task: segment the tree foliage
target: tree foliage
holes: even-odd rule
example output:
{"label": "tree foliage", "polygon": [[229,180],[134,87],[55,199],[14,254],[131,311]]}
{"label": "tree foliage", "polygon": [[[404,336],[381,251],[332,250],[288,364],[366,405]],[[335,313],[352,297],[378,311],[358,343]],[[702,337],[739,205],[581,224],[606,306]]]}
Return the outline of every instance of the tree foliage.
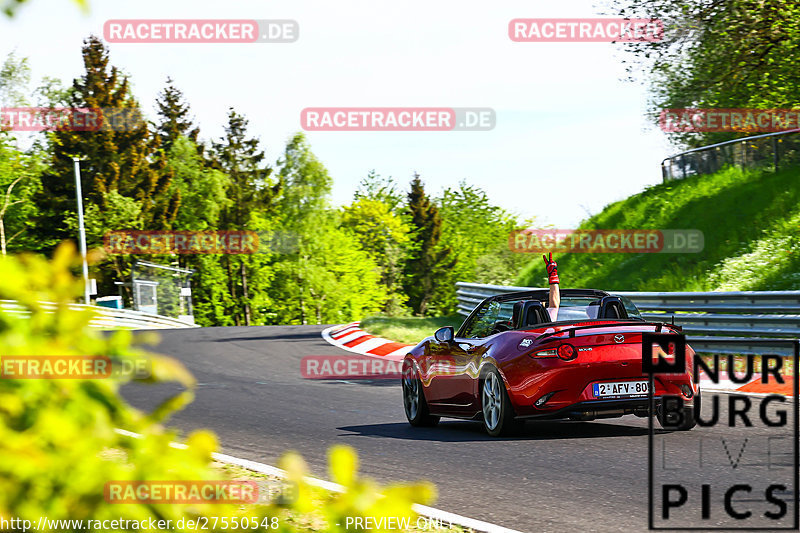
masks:
{"label": "tree foliage", "polygon": [[[794,108],[800,106],[797,88],[800,84],[800,4],[792,0],[614,0],[615,9],[623,16],[653,15],[665,22],[665,39],[660,42],[632,43],[627,45],[630,52],[629,68],[631,72],[643,70],[647,75],[651,93],[650,108],[655,121],[663,108]],[[691,145],[705,144],[734,136],[730,133],[708,133],[704,134],[674,134],[676,140]]]}
{"label": "tree foliage", "polygon": [[409,225],[403,216],[392,211],[391,204],[374,197],[359,196],[348,206],[342,208],[342,227],[348,231],[351,239],[361,247],[377,265],[380,275],[380,283],[390,295],[382,311],[391,314],[403,313],[406,298],[402,286],[404,260],[412,244]]}
{"label": "tree foliage", "polygon": [[0,133],[0,255],[5,256],[8,251],[31,249],[35,246],[30,236],[38,210],[33,198],[39,191],[41,186],[39,178],[45,167],[42,153],[35,148],[27,152],[18,149],[9,136]]}
{"label": "tree foliage", "polygon": [[433,310],[431,307],[435,297],[447,291],[445,274],[455,266],[456,262],[452,249],[447,243],[441,242],[442,232],[442,219],[437,206],[425,193],[424,186],[418,174],[415,174],[411,182],[411,188],[408,194],[407,210],[410,218],[412,233],[416,246],[405,263],[405,274],[404,287],[409,300],[409,305],[415,314],[424,315]]}
{"label": "tree foliage", "polygon": [[446,273],[447,279],[445,287],[453,288],[439,297],[442,313],[456,313],[456,304],[455,283],[459,281],[495,284],[512,284],[516,279],[520,270],[525,266],[528,258],[511,250],[508,244],[508,236],[518,225],[517,218],[500,207],[493,204],[485,191],[462,180],[457,187],[446,188],[441,197],[437,199],[442,219],[442,241],[452,248],[456,261],[454,267]]}
{"label": "tree foliage", "polygon": [[391,177],[385,178],[371,170],[366,177],[362,179],[354,194],[354,201],[358,201],[364,198],[378,201],[386,205],[391,213],[402,214],[405,199],[403,193],[399,191],[396,183]]}
{"label": "tree foliage", "polygon": [[[217,142],[213,142],[213,166],[226,174],[228,178],[227,198],[221,211],[220,224],[227,229],[248,230],[257,229],[253,226],[254,216],[258,212],[269,215],[274,214],[274,206],[275,200],[282,187],[282,179],[274,183],[269,179],[273,169],[263,163],[265,156],[259,145],[259,139],[247,137],[248,120],[229,108],[228,123],[225,128],[225,135]],[[267,266],[262,257],[249,258],[242,256],[234,259],[226,255],[225,264],[229,285],[229,291],[234,307],[230,309],[236,324],[251,325],[253,301],[250,288],[249,277],[253,275],[253,270],[261,270]]]}
{"label": "tree foliage", "polygon": [[[137,259],[194,270],[192,279],[195,321],[201,325],[303,324],[358,320],[370,314],[437,314],[455,309],[455,281],[513,279],[515,264],[498,244],[514,218],[491,204],[484,192],[463,183],[432,200],[416,175],[406,196],[392,178],[383,178],[373,169],[358,185],[348,206],[331,206],[332,179],[302,133],[291,136],[277,162],[271,165],[246,117],[229,108],[223,135],[205,145],[194,122],[190,105],[170,78],[155,100],[156,121],[151,125],[144,119],[127,77],[112,65],[107,48],[95,37],[88,37],[82,49],[84,72],[67,89],[53,77],[42,80],[33,95],[41,104],[121,110],[141,120],[123,127],[105,127],[98,131],[72,131],[61,129],[40,135],[28,152],[18,149],[9,135],[0,140],[0,229],[0,250],[5,232],[8,251],[37,250],[49,255],[59,241],[78,237],[73,156],[80,157],[85,225],[89,249],[102,247],[104,234],[118,230],[183,231],[247,230],[257,232],[261,245],[255,254],[171,255],[166,253],[141,256],[112,254],[91,268],[90,276],[99,279],[99,295],[115,294],[121,281],[129,304],[132,263]],[[19,99],[29,92],[28,61],[11,55],[0,73],[0,93]],[[171,312],[165,294],[158,293],[163,313]]]}
{"label": "tree foliage", "polygon": [[[131,91],[128,79],[110,64],[108,50],[99,38],[91,36],[84,41],[82,49],[84,74],[74,80],[68,95],[68,105],[74,109],[102,110],[102,127],[96,131],[64,127],[47,134],[50,165],[41,178],[41,189],[34,199],[40,209],[36,222],[36,235],[42,251],[52,250],[58,242],[76,237],[75,226],[70,223],[76,212],[76,194],[73,157],[81,159],[81,184],[87,216],[103,219],[87,226],[87,244],[98,246],[102,241],[103,233],[110,229],[124,229],[113,225],[113,219],[124,219],[135,210],[137,226],[143,229],[169,230],[180,208],[180,193],[171,187],[172,171],[167,167],[165,154],[160,149],[160,139],[151,132]],[[103,294],[114,294],[117,290],[112,282],[128,279],[129,261],[122,257],[114,256],[96,267],[92,274]],[[121,206],[125,206],[125,213],[119,214],[114,211]]]}
{"label": "tree foliage", "polygon": [[181,137],[187,137],[196,145],[200,128],[194,127],[189,104],[185,100],[183,93],[175,87],[173,80],[168,77],[166,81],[167,85],[159,94],[156,103],[157,112],[161,120],[156,129],[156,133],[161,141],[161,145],[165,151],[169,152],[175,142]]}
{"label": "tree foliage", "polygon": [[17,56],[16,52],[11,52],[4,61],[2,67],[0,67],[0,106],[5,107],[12,107],[25,105],[28,101],[27,89],[31,79],[31,72],[28,58],[21,58]]}
{"label": "tree foliage", "polygon": [[[60,357],[108,357],[113,369],[126,364],[146,370],[138,373],[112,372],[108,378],[36,379],[0,379],[0,517],[8,523],[12,518],[38,523],[40,519],[93,521],[120,520],[150,521],[171,520],[170,531],[194,531],[185,521],[207,518],[207,523],[236,524],[269,524],[268,530],[282,532],[307,531],[298,514],[323,521],[331,531],[347,517],[415,516],[412,503],[432,503],[436,489],[428,483],[382,487],[358,474],[357,457],[351,447],[337,446],[330,449],[330,476],[345,489],[339,494],[309,486],[307,465],[297,453],[287,453],[278,463],[286,472],[296,498],[280,501],[262,497],[255,505],[235,505],[210,501],[198,503],[138,503],[116,504],[103,498],[106,483],[156,481],[193,482],[225,479],[221,471],[212,467],[212,454],[218,447],[216,435],[205,429],[190,433],[181,448],[172,444],[180,439],[178,433],[161,425],[193,399],[195,380],[179,361],[145,350],[140,336],[136,345],[129,330],[106,335],[89,327],[94,312],[76,310],[69,305],[82,291],[82,281],[69,273],[80,262],[73,245],[62,245],[55,251],[51,263],[39,256],[0,257],[0,299],[15,299],[30,315],[25,317],[0,311],[0,342],[4,358],[23,356]],[[119,392],[124,384],[143,386],[168,383],[179,385],[151,411],[142,412],[129,405]],[[56,302],[55,310],[42,308],[40,301]],[[135,439],[119,429],[139,435]]]}
{"label": "tree foliage", "polygon": [[329,207],[328,202],[332,181],[323,164],[314,156],[303,134],[296,134],[287,145],[277,173],[286,186],[278,204],[279,229],[291,244],[282,249],[275,259],[275,281],[271,289],[273,315],[280,323],[303,324],[357,319],[381,309],[389,294],[380,283],[379,267],[352,235],[341,227],[340,215]]}

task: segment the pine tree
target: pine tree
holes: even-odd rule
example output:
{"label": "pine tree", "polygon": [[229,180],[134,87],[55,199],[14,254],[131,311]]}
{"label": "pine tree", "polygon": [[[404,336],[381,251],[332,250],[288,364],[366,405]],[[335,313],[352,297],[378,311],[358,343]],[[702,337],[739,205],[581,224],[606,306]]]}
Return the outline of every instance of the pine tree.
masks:
{"label": "pine tree", "polygon": [[[103,127],[98,131],[72,131],[62,128],[51,134],[52,170],[43,177],[44,190],[41,200],[49,209],[46,229],[60,240],[71,236],[64,233],[63,215],[65,211],[74,211],[75,197],[72,156],[85,160],[81,163],[83,192],[88,202],[96,204],[102,211],[107,208],[107,194],[113,191],[140,202],[143,227],[150,229],[164,229],[169,227],[176,215],[180,201],[175,195],[167,196],[171,175],[165,168],[164,154],[158,150],[160,141],[149,129],[131,92],[127,78],[121,76],[116,67],[109,67],[108,51],[98,37],[92,36],[85,40],[82,49],[85,73],[73,83],[70,99],[71,108],[103,109]],[[127,119],[114,127],[107,121]]]}
{"label": "pine tree", "polygon": [[[76,238],[69,222],[76,210],[76,202],[72,157],[81,157],[81,172],[84,207],[87,214],[94,213],[103,221],[113,214],[112,200],[136,203],[137,226],[144,229],[168,229],[176,217],[180,204],[180,195],[170,190],[171,172],[167,169],[164,153],[159,149],[160,139],[150,131],[147,122],[143,120],[139,105],[132,95],[127,77],[121,76],[116,67],[110,66],[108,51],[99,38],[91,36],[83,42],[82,52],[85,72],[75,80],[69,92],[69,105],[73,108],[103,109],[102,127],[94,132],[63,128],[48,134],[51,155],[51,169],[42,176],[42,190],[36,200],[42,211],[36,226],[44,248],[50,248],[62,240]],[[90,247],[100,245],[103,231],[128,228],[109,227],[97,222],[100,234],[86,233]],[[119,256],[114,256],[111,262],[118,279],[127,279],[127,268]],[[102,289],[109,292],[115,291],[111,280],[100,276]],[[100,265],[96,272],[102,274],[106,265]]]}
{"label": "pine tree", "polygon": [[[226,195],[230,202],[221,215],[221,221],[224,229],[244,230],[249,228],[254,212],[271,213],[274,201],[281,188],[281,181],[273,184],[270,179],[272,168],[263,165],[264,153],[260,150],[258,138],[247,138],[248,119],[238,114],[231,108],[228,115],[228,123],[225,128],[225,134],[219,142],[213,142],[213,161],[215,166],[229,176],[229,188]],[[238,303],[233,311],[237,325],[241,324],[250,325],[252,316],[248,283],[247,258],[240,255],[236,264],[228,255],[225,259],[231,297]],[[238,268],[238,274],[233,272]]]}
{"label": "pine tree", "polygon": [[183,93],[175,87],[172,79],[168,77],[166,81],[166,87],[160,92],[156,101],[156,105],[161,121],[157,127],[156,132],[160,139],[163,150],[168,153],[175,141],[181,136],[186,136],[196,144],[200,128],[194,127],[189,104],[185,100]]}
{"label": "pine tree", "polygon": [[405,265],[405,291],[409,298],[409,304],[416,315],[425,315],[430,309],[434,297],[441,288],[442,273],[454,267],[456,262],[451,248],[440,243],[442,221],[438,208],[425,193],[423,184],[418,174],[415,173],[411,183],[407,206],[413,233],[413,239],[417,245]]}

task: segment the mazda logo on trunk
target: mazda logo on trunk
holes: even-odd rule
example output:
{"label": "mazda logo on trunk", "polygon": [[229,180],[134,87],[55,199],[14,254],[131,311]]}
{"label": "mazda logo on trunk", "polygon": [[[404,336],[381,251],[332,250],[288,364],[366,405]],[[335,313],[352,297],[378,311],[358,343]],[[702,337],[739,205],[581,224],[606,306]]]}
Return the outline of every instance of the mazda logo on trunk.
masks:
{"label": "mazda logo on trunk", "polygon": [[620,334],[618,334],[614,336],[614,340],[616,343],[620,343],[624,342],[625,339],[624,335]]}

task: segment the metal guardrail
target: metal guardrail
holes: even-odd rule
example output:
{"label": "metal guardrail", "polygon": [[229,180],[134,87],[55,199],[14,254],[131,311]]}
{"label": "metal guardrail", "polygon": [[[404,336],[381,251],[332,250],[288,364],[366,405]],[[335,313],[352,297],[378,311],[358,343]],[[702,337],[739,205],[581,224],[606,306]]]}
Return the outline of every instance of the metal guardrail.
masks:
{"label": "metal guardrail", "polygon": [[[196,325],[173,318],[147,313],[124,309],[113,309],[104,307],[81,304],[69,304],[70,310],[90,310],[95,314],[90,323],[91,327],[106,329],[168,329],[197,327]],[[31,315],[29,311],[17,302],[9,300],[0,300],[0,312],[24,316]],[[42,307],[46,310],[53,310],[57,307],[55,303],[41,302]]]}
{"label": "metal guardrail", "polygon": [[[693,348],[700,352],[715,353],[774,353],[791,356],[794,352],[787,346],[779,346],[766,350],[763,345],[747,344],[748,340],[764,340],[782,338],[800,338],[800,291],[746,291],[724,292],[641,292],[609,291],[614,294],[626,296],[636,304],[645,319],[664,322],[672,322],[681,326]],[[458,313],[467,316],[481,300],[488,296],[537,289],[530,287],[499,286],[459,282],[457,286]]]}
{"label": "metal guardrail", "polygon": [[696,148],[666,158],[661,162],[663,182],[698,175],[714,173],[727,166],[738,166],[742,168],[770,168],[776,172],[782,167],[797,166],[800,162],[800,128],[773,133],[769,133],[739,138]]}

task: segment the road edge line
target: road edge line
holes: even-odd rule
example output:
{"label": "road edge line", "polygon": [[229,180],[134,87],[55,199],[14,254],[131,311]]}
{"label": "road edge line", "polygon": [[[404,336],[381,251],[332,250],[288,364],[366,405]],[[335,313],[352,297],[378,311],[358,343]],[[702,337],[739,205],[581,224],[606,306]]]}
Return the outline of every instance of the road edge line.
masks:
{"label": "road edge line", "polygon": [[[416,512],[421,515],[464,527],[483,533],[522,533],[522,532],[487,522],[467,517],[435,508],[414,503],[411,508]],[[266,464],[212,451],[211,457],[217,461],[235,465],[253,471],[282,478],[287,478],[286,472],[279,468]],[[333,492],[341,493],[346,491],[342,485],[309,476],[303,479],[309,484]],[[119,434],[134,438],[142,438],[141,434],[121,429],[114,429]],[[186,445],[173,442],[169,446],[181,449],[187,449]]]}

